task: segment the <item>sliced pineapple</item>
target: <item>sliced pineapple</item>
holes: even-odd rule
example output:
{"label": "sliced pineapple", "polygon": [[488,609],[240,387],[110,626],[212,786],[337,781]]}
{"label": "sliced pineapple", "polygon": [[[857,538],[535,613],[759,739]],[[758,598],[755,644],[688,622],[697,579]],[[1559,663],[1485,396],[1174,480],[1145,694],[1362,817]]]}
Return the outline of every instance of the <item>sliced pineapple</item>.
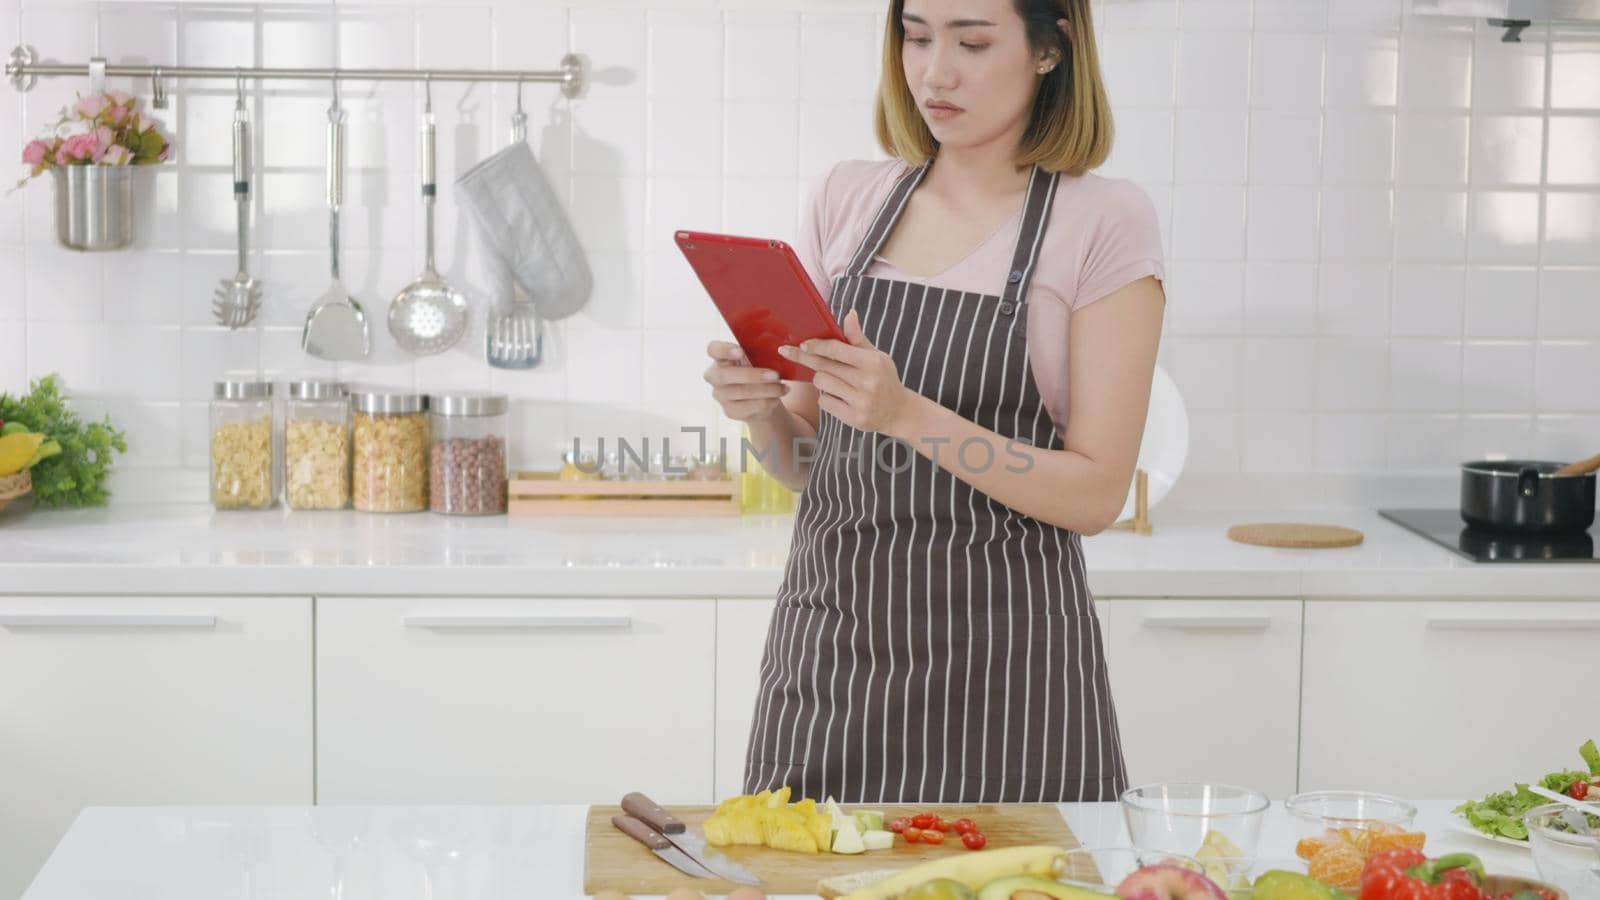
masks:
{"label": "sliced pineapple", "polygon": [[790,816],[773,816],[768,819],[766,837],[766,845],[774,849],[813,854],[820,852],[817,843],[812,835],[801,822]]}

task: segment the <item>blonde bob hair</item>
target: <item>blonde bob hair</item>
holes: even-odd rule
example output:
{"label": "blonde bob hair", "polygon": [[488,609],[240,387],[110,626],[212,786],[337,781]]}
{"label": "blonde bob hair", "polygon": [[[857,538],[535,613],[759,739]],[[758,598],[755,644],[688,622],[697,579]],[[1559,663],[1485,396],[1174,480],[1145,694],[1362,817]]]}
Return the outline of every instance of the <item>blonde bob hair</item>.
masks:
{"label": "blonde bob hair", "polygon": [[[1019,143],[1017,164],[1076,175],[1098,167],[1108,157],[1113,141],[1113,121],[1096,52],[1089,0],[1011,0],[1024,22],[1031,51],[1059,50],[1059,65],[1041,77],[1029,122]],[[938,145],[921,114],[905,78],[902,55],[905,35],[902,19],[904,0],[892,0],[889,7],[875,124],[876,138],[885,152],[912,165],[921,165],[934,158]],[[1064,29],[1056,24],[1061,18],[1067,21]]]}

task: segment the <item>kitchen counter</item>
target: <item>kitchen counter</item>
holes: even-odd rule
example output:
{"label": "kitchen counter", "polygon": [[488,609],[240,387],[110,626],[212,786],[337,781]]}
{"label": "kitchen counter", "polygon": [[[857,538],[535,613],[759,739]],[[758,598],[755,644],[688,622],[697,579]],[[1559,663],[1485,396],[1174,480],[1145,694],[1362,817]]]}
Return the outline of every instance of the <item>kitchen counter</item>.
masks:
{"label": "kitchen counter", "polygon": [[[212,900],[235,897],[341,897],[346,900],[427,898],[427,879],[434,880],[435,896],[461,900],[557,900],[583,897],[583,831],[587,808],[580,805],[505,807],[90,807],[82,812],[21,900],[133,900],[156,896],[169,900]],[[1427,832],[1430,856],[1463,849],[1480,855],[1490,872],[1537,877],[1529,851],[1495,843],[1455,830],[1448,811],[1456,802],[1440,799],[1420,802],[1416,828]],[[1062,804],[1062,813],[1083,846],[1127,846],[1128,838],[1116,803]],[[1261,859],[1292,859],[1295,837],[1281,803],[1269,809],[1258,854]],[[344,893],[331,894],[337,861],[343,861]]]}
{"label": "kitchen counter", "polygon": [[[594,518],[451,518],[428,513],[388,516],[343,512],[218,512],[199,504],[120,504],[96,510],[44,511],[0,517],[0,594],[517,595],[640,597],[771,597],[780,582],[792,528],[791,516],[602,519]],[[1600,595],[1600,569],[1591,564],[1476,564],[1442,549],[1367,510],[1202,512],[1156,509],[1151,537],[1116,530],[1084,539],[1092,591],[1104,597],[1519,597],[1593,599]],[[1225,536],[1227,526],[1241,521],[1321,521],[1362,529],[1367,541],[1354,548],[1319,550],[1275,549],[1238,544]]]}

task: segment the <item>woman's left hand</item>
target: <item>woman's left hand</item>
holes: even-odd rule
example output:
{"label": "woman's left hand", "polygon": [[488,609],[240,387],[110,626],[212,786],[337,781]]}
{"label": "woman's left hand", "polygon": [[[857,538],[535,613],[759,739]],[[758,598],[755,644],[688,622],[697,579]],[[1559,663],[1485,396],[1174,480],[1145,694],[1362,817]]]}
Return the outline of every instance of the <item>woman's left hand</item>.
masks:
{"label": "woman's left hand", "polygon": [[846,424],[861,431],[900,435],[919,395],[905,386],[892,359],[867,340],[855,310],[850,310],[842,324],[848,343],[830,339],[806,341],[797,348],[786,346],[779,349],[780,356],[814,370],[813,386],[820,392],[819,408],[833,415]]}

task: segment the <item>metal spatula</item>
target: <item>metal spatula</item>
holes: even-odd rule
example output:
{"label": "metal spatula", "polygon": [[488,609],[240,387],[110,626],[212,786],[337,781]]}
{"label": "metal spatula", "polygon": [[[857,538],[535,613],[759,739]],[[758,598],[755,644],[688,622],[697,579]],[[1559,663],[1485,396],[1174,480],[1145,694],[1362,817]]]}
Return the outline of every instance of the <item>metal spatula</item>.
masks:
{"label": "metal spatula", "polygon": [[[541,363],[543,356],[543,325],[533,305],[506,270],[501,283],[509,283],[511,298],[509,302],[502,297],[492,312],[487,326],[485,347],[487,361],[493,367],[512,370],[533,368]],[[525,141],[527,117],[522,107],[521,83],[517,82],[517,106],[512,118],[511,140],[513,144]],[[494,253],[492,248],[485,246],[483,252]],[[501,270],[509,268],[502,261]]]}
{"label": "metal spatula", "polygon": [[248,252],[247,238],[250,212],[250,188],[248,119],[241,78],[237,87],[236,105],[232,129],[233,143],[233,191],[237,208],[238,269],[235,276],[221,281],[214,293],[214,313],[218,322],[231,329],[241,328],[253,320],[260,307],[262,292],[261,283],[249,275],[247,266]]}
{"label": "metal spatula", "polygon": [[330,213],[330,264],[332,282],[326,292],[314,303],[307,316],[302,336],[302,347],[307,353],[326,360],[351,361],[364,359],[370,354],[370,336],[364,312],[342,284],[339,271],[339,213],[342,200],[342,175],[344,114],[338,103],[337,84],[335,80],[332,101],[329,109],[328,144],[328,201]]}

